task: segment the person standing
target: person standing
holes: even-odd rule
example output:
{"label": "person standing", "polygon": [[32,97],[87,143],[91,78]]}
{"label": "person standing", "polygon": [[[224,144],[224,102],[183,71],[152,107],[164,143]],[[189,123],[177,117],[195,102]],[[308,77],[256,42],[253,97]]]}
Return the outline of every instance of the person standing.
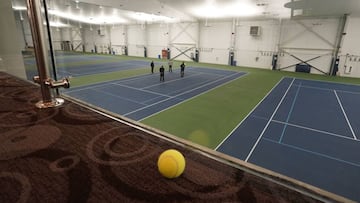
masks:
{"label": "person standing", "polygon": [[168,63],[169,68],[169,72],[172,72],[173,61],[171,60],[169,60]]}
{"label": "person standing", "polygon": [[181,77],[184,77],[184,74],[185,64],[183,61],[181,65],[180,64],[181,72]]}
{"label": "person standing", "polygon": [[150,65],[151,67],[151,73],[155,72],[154,71],[154,62],[152,61]]}
{"label": "person standing", "polygon": [[160,74],[160,81],[164,81],[164,73],[165,69],[164,69],[163,65],[162,65],[159,70]]}

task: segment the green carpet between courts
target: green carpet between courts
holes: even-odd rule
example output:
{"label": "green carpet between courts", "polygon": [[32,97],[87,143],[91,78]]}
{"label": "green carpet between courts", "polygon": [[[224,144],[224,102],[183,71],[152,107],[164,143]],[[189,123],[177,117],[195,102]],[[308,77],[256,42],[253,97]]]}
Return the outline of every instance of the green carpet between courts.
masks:
{"label": "green carpet between courts", "polygon": [[146,119],[143,123],[176,135],[183,138],[204,146],[211,148],[215,148],[249,112],[267,93],[278,81],[282,77],[276,75],[270,78],[267,74],[261,73],[255,74],[249,73],[248,75],[213,90],[207,93],[194,98],[184,103]]}
{"label": "green carpet between courts", "polygon": [[[196,143],[213,149],[221,143],[221,142],[248,114],[279,81],[281,78],[286,76],[299,78],[320,80],[345,83],[360,84],[360,80],[355,78],[346,78],[300,73],[281,71],[275,71],[253,68],[237,67],[222,65],[186,62],[187,66],[204,67],[232,70],[247,72],[248,74],[231,82],[189,100],[159,113],[143,120],[141,122],[158,129]],[[149,68],[128,70],[77,77],[71,79],[71,86],[73,87],[86,85],[125,78],[149,73]],[[139,60],[152,61],[166,63],[166,60],[162,60],[149,58],[122,56],[114,56],[108,55],[108,61],[119,60]],[[174,68],[178,68],[181,61],[174,62]],[[78,63],[83,65],[85,63]]]}

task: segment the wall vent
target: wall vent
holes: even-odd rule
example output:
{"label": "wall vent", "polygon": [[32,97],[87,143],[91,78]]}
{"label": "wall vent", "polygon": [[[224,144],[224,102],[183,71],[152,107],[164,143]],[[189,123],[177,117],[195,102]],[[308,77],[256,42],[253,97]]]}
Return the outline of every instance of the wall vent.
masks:
{"label": "wall vent", "polygon": [[259,36],[260,34],[260,29],[261,31],[260,26],[250,26],[250,35],[253,36]]}

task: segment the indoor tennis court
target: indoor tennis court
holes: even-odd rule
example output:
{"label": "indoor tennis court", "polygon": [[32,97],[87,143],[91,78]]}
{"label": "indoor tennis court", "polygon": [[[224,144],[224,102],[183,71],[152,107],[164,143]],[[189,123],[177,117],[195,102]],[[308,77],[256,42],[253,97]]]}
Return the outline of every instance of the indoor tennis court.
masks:
{"label": "indoor tennis court", "polygon": [[[185,77],[180,77],[180,70],[165,73],[165,82],[159,82],[159,73],[150,74],[119,80],[112,81],[74,88],[66,92],[65,94],[83,101],[92,105],[98,106],[111,112],[119,114],[138,121],[155,114],[160,113],[166,109],[190,99],[198,95],[203,94],[212,89],[222,85],[245,75],[245,72],[238,72],[195,67],[190,67],[186,69]],[[134,63],[137,64],[136,60]]]}
{"label": "indoor tennis court", "polygon": [[360,177],[358,172],[360,167],[359,150],[360,143],[357,136],[360,131],[360,124],[357,118],[359,111],[356,107],[360,99],[360,86],[290,78],[283,78],[264,99],[232,133],[218,146],[216,150],[255,164],[303,181],[335,193],[354,199],[358,199],[357,187]]}
{"label": "indoor tennis court", "polygon": [[[180,1],[166,0],[1,0],[0,5],[1,28],[0,37],[0,182],[0,202],[255,202],[299,202],[316,203],[360,202],[360,147],[359,143],[360,135],[360,50],[359,46],[360,20],[360,0],[184,0]],[[180,153],[172,154],[169,162],[162,162],[160,157],[167,149],[175,149]]]}

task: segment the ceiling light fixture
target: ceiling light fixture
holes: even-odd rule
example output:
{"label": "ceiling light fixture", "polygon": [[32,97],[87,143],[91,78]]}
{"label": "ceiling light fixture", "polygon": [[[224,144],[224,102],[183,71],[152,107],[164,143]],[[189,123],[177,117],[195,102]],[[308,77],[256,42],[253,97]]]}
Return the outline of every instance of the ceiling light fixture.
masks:
{"label": "ceiling light fixture", "polygon": [[159,15],[149,14],[141,12],[137,12],[135,13],[131,13],[130,12],[129,17],[138,21],[147,22],[171,22],[175,20],[173,19],[165,16]]}
{"label": "ceiling light fixture", "polygon": [[12,6],[13,10],[27,10],[27,8],[23,6],[13,6],[13,8]]}
{"label": "ceiling light fixture", "polygon": [[[51,21],[49,22],[51,27],[58,27],[56,28],[65,27],[70,27],[72,26],[59,22]],[[42,24],[46,25],[46,22],[45,22]]]}
{"label": "ceiling light fixture", "polygon": [[246,1],[242,2],[238,2],[225,4],[221,4],[221,5],[213,1],[210,1],[203,5],[196,7],[194,7],[191,11],[195,16],[203,18],[218,18],[237,17],[254,16],[261,13],[263,9],[259,7],[252,4],[246,2]]}
{"label": "ceiling light fixture", "polygon": [[104,22],[107,23],[112,24],[127,23],[127,20],[124,19],[118,16],[112,15],[114,16],[105,16],[105,15],[90,17],[91,18],[87,17],[78,15],[71,14],[73,13],[59,11],[55,10],[51,10],[50,12],[49,10],[49,14],[68,19],[85,23],[92,24],[103,24]]}

